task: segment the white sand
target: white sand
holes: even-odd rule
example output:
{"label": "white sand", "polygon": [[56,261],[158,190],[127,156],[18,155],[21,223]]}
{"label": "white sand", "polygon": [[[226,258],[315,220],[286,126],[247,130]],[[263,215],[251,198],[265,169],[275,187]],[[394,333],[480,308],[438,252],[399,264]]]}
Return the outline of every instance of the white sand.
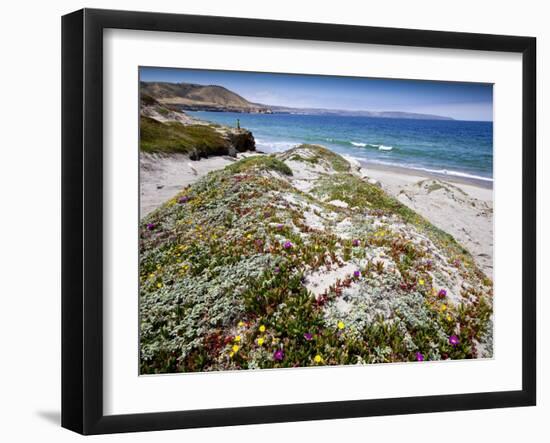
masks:
{"label": "white sand", "polygon": [[405,172],[387,168],[379,168],[368,165],[366,172],[368,176],[379,181],[383,189],[398,198],[401,202],[428,219],[431,223],[452,235],[458,242],[469,250],[476,262],[486,274],[492,277],[493,271],[493,190],[470,183],[454,181]]}

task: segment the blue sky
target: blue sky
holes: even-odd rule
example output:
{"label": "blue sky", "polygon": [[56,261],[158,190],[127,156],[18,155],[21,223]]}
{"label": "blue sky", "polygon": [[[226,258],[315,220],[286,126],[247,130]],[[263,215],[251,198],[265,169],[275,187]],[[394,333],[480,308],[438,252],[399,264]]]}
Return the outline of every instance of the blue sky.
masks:
{"label": "blue sky", "polygon": [[402,80],[309,75],[277,74],[248,72],[161,68],[141,67],[140,72],[140,80],[145,81],[185,82],[209,85],[221,85],[252,102],[271,105],[351,110],[416,112],[440,115],[462,120],[493,121],[493,99],[492,84]]}

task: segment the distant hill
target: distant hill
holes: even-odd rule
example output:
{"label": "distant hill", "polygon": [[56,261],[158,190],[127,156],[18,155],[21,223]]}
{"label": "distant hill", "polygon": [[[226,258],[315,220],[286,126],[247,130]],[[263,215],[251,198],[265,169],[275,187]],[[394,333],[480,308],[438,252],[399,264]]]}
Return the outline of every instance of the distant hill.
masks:
{"label": "distant hill", "polygon": [[251,102],[224,87],[215,85],[203,85],[187,83],[152,82],[140,82],[141,94],[152,97],[164,105],[173,105],[185,110],[198,111],[209,111],[255,113],[273,113],[315,115],[333,115],[360,116],[380,118],[414,119],[433,120],[454,120],[450,117],[428,114],[392,111],[345,110],[314,108],[298,108],[260,104]]}
{"label": "distant hill", "polygon": [[153,97],[161,103],[180,106],[183,109],[190,110],[213,111],[239,112],[254,113],[270,113],[271,111],[267,106],[255,104],[248,101],[239,95],[221,86],[213,85],[204,85],[185,83],[151,82],[141,82],[140,87],[141,93]]}

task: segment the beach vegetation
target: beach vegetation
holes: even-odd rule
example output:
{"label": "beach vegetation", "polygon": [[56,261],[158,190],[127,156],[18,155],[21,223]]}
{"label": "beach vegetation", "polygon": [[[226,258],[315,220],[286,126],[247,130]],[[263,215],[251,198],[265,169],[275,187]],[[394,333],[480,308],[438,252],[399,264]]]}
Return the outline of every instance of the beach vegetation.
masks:
{"label": "beach vegetation", "polygon": [[[453,238],[379,188],[352,174],[348,161],[323,147],[303,145],[281,154],[248,157],[211,173],[185,189],[140,221],[140,373],[159,373],[400,362],[419,362],[492,356],[492,281],[479,270],[468,253]],[[307,192],[294,186],[296,162],[306,167],[323,166]]]}

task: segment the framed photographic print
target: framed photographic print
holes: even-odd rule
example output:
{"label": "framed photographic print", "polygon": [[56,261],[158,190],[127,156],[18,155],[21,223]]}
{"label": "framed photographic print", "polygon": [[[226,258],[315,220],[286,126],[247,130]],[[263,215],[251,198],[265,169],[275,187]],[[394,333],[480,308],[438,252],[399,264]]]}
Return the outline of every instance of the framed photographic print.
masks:
{"label": "framed photographic print", "polygon": [[536,230],[535,77],[535,38],[199,16],[84,9],[62,17],[63,184],[62,426],[84,434],[92,434],[535,405],[536,398],[535,287]]}

